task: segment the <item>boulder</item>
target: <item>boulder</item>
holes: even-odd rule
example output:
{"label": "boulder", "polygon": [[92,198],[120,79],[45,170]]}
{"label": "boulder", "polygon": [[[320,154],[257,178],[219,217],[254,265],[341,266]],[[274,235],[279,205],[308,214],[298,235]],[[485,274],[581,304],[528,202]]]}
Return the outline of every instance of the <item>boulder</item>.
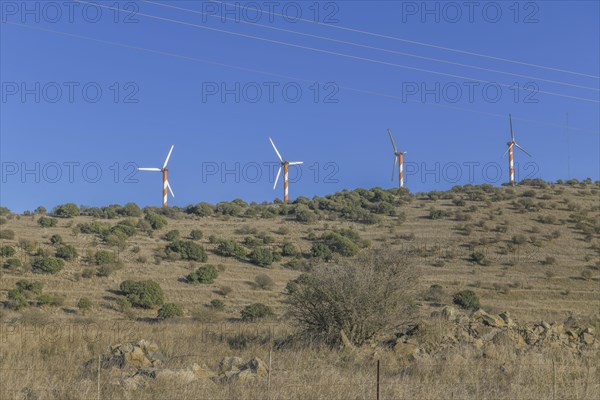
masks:
{"label": "boulder", "polygon": [[594,342],[594,338],[592,334],[584,332],[584,333],[581,334],[581,342],[588,345],[592,345]]}
{"label": "boulder", "polygon": [[239,357],[225,357],[220,361],[219,366],[219,370],[221,373],[232,372],[236,372],[240,370],[245,363],[243,359]]}
{"label": "boulder", "polygon": [[143,350],[139,347],[134,347],[132,351],[124,354],[124,361],[126,366],[131,366],[137,368],[142,368],[152,365],[151,361],[147,357]]}
{"label": "boulder", "polygon": [[441,314],[441,316],[446,320],[448,321],[453,320],[457,317],[456,316],[457,313],[455,308],[450,306],[446,306],[442,309]]}
{"label": "boulder", "polygon": [[480,309],[472,314],[471,318],[474,320],[481,320],[483,324],[492,327],[500,327],[505,325],[505,322],[500,318],[489,314],[481,309]]}
{"label": "boulder", "polygon": [[507,326],[513,326],[514,324],[513,320],[512,320],[508,311],[505,311],[501,313],[500,312],[499,316],[504,322]]}

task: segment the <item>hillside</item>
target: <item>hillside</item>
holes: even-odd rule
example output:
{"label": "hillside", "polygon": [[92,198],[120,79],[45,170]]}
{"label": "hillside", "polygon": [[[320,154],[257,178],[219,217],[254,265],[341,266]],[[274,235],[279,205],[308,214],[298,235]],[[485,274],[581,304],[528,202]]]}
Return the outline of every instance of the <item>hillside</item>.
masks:
{"label": "hillside", "polygon": [[[43,369],[41,382],[33,370],[24,378],[15,372],[4,373],[10,399],[28,387],[39,393],[54,385],[63,398],[77,398],[77,389],[59,387],[60,376],[55,367],[76,371],[85,360],[97,358],[109,346],[123,342],[123,337],[111,330],[115,323],[124,324],[128,340],[153,339],[170,355],[181,354],[211,366],[221,357],[232,355],[246,357],[268,354],[271,341],[251,341],[239,346],[231,342],[193,343],[202,324],[238,327],[241,311],[253,302],[268,305],[275,314],[268,322],[277,339],[295,331],[286,307],[287,283],[323,264],[343,263],[371,249],[385,249],[404,261],[417,273],[416,321],[427,321],[453,303],[452,295],[462,290],[472,290],[479,298],[481,308],[491,315],[505,312],[524,325],[544,321],[561,323],[569,318],[597,332],[600,324],[600,183],[571,181],[554,184],[537,181],[525,181],[516,187],[464,186],[447,191],[411,194],[407,191],[377,189],[346,191],[322,198],[300,198],[291,203],[247,204],[241,200],[213,205],[202,203],[184,208],[139,208],[133,205],[100,208],[60,206],[45,217],[42,210],[17,216],[4,209],[1,222],[3,253],[0,298],[6,303],[1,315],[4,331],[2,368],[35,366]],[[370,386],[369,392],[356,392],[356,398],[372,393],[363,355],[347,358],[330,349],[293,362],[294,348],[289,355],[278,355],[287,372],[295,363],[307,373],[285,378],[285,382],[306,383],[312,368],[332,381],[331,387],[298,392],[293,385],[277,389],[281,398],[336,398],[349,378],[359,386]],[[126,304],[119,285],[125,280],[151,280],[157,282],[164,293],[164,302],[182,306],[183,317],[156,323],[158,307],[140,308]],[[45,341],[44,329],[49,323],[75,327],[91,325],[104,334],[92,342],[81,338],[77,327],[72,340]],[[437,397],[454,384],[451,380],[432,383],[433,376],[417,378],[427,382],[430,391],[415,391],[419,384],[407,378],[401,392],[388,388],[390,396]],[[538,396],[544,376],[527,383],[525,369],[505,384],[522,384],[522,390],[491,397]],[[189,274],[209,264],[219,273],[212,284],[191,284]],[[41,292],[18,299],[9,293],[20,281],[43,282]],[[573,373],[592,382],[598,375],[597,356],[591,372],[583,360],[562,359],[577,366]],[[392,351],[377,350],[389,364],[388,379],[407,373]],[[66,380],[93,397],[96,383],[72,371]],[[229,398],[262,396],[259,383],[248,390],[230,389]],[[55,267],[39,262],[57,257],[63,260],[55,273],[47,273]],[[144,394],[154,398],[165,398],[151,383]],[[474,389],[466,385],[456,393],[472,397]],[[597,384],[586,388],[586,396],[600,391]],[[90,299],[91,307],[76,307],[82,298]],[[67,357],[66,366],[45,364]],[[563,381],[563,390],[580,385],[574,381],[571,386]],[[224,394],[213,387],[210,397]],[[193,397],[193,392],[171,398]],[[517,363],[540,361],[534,357]],[[508,356],[501,361],[511,364]],[[463,356],[469,359],[470,349]]]}

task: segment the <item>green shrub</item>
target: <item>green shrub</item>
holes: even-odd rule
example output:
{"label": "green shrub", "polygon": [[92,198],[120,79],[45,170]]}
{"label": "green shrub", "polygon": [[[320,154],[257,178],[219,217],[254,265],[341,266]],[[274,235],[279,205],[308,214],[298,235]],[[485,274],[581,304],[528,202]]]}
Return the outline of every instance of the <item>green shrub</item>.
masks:
{"label": "green shrub", "polygon": [[225,305],[221,300],[217,299],[213,299],[209,304],[210,307],[218,311],[220,311],[224,310],[225,306]]}
{"label": "green shrub", "polygon": [[282,250],[281,252],[282,256],[287,257],[296,257],[300,255],[301,254],[300,252],[295,245],[289,242],[287,242],[282,245]]}
{"label": "green shrub", "polygon": [[268,306],[261,303],[255,303],[245,307],[241,312],[241,317],[242,321],[248,322],[252,322],[260,319],[274,316],[272,309]]}
{"label": "green shrub", "polygon": [[262,247],[255,247],[249,256],[249,261],[254,264],[261,267],[269,267],[274,261],[274,257],[273,253],[270,249]]}
{"label": "green shrub", "polygon": [[435,220],[443,218],[447,216],[447,214],[445,211],[436,209],[431,209],[429,214],[429,218],[433,220]]}
{"label": "green shrub", "polygon": [[179,230],[171,230],[165,234],[165,240],[172,242],[179,239],[180,238],[180,234]]}
{"label": "green shrub", "polygon": [[167,225],[167,219],[162,216],[154,212],[150,211],[148,211],[145,215],[145,219],[150,225],[153,230],[158,230],[162,228]]}
{"label": "green shrub", "polygon": [[188,206],[186,209],[186,212],[200,217],[206,217],[211,215],[215,212],[213,206],[208,203],[204,202],[202,202],[192,206]]}
{"label": "green shrub", "polygon": [[45,216],[41,216],[37,221],[39,225],[45,228],[50,227],[54,227],[57,225],[58,221],[57,219],[50,217]]}
{"label": "green shrub", "polygon": [[62,237],[58,234],[55,234],[50,237],[50,242],[54,245],[59,245],[63,243],[63,241]]}
{"label": "green shrub", "polygon": [[5,229],[1,229],[3,230],[0,230],[0,239],[8,240],[12,240],[15,238],[15,234],[14,231]]}
{"label": "green shrub", "polygon": [[196,243],[192,241],[181,241],[177,240],[168,244],[165,250],[166,254],[177,253],[182,258],[180,259],[202,262],[207,262],[208,256],[204,248]]}
{"label": "green shrub", "polygon": [[80,215],[80,211],[78,207],[73,203],[69,203],[55,207],[53,211],[53,215],[63,218],[71,218]]}
{"label": "green shrub", "polygon": [[119,214],[130,217],[139,217],[142,215],[142,211],[138,205],[134,203],[131,202],[126,204],[119,210]]}
{"label": "green shrub", "polygon": [[357,244],[347,237],[339,233],[335,232],[326,232],[321,237],[321,241],[334,253],[340,254],[345,257],[350,257],[355,256],[359,252],[359,248]]}
{"label": "green shrub", "polygon": [[480,252],[473,252],[470,257],[470,260],[473,262],[483,266],[486,266],[490,264],[489,260],[487,260],[486,255]]}
{"label": "green shrub", "polygon": [[157,319],[162,321],[167,319],[184,316],[183,309],[180,305],[173,303],[165,303],[159,310],[157,315]]}
{"label": "green shrub", "polygon": [[308,224],[316,222],[318,218],[316,214],[305,205],[299,204],[301,205],[296,206],[295,211],[295,216],[297,221]]}
{"label": "green shrub", "polygon": [[16,258],[9,258],[4,262],[3,267],[4,268],[13,271],[15,271],[21,268],[22,264],[20,260]]}
{"label": "green shrub", "polygon": [[188,275],[187,278],[188,282],[196,284],[210,284],[214,283],[214,281],[218,276],[218,270],[212,265],[200,266],[196,271],[195,271]]}
{"label": "green shrub", "polygon": [[320,243],[315,243],[311,248],[311,255],[313,258],[317,258],[321,259],[325,261],[329,261],[333,257],[333,253],[329,247],[326,244],[318,242]]}
{"label": "green shrub", "polygon": [[115,253],[104,250],[99,250],[95,253],[94,258],[94,260],[97,265],[107,265],[115,263],[114,254]]}
{"label": "green shrub", "polygon": [[14,248],[14,247],[8,245],[0,247],[0,257],[9,257],[13,256],[16,252]]}
{"label": "green shrub", "polygon": [[80,298],[77,304],[77,308],[82,311],[84,312],[89,310],[92,308],[92,304],[91,299],[83,297],[85,298]]}
{"label": "green shrub", "polygon": [[36,299],[39,306],[50,305],[54,303],[55,301],[54,296],[53,296],[49,294],[42,294]]}
{"label": "green shrub", "polygon": [[48,257],[43,257],[35,260],[32,265],[32,271],[35,273],[48,273],[53,274],[58,272],[63,269],[64,265],[64,261],[60,258]]}
{"label": "green shrub", "polygon": [[120,285],[120,289],[127,299],[134,307],[147,308],[152,308],[163,304],[163,292],[158,283],[150,280],[141,281],[125,280]]}
{"label": "green shrub", "polygon": [[7,307],[13,309],[18,310],[24,308],[28,306],[28,301],[24,293],[17,289],[10,289],[8,292],[8,298]]}
{"label": "green shrub", "polygon": [[522,234],[517,234],[519,235],[514,235],[512,238],[512,243],[519,245],[525,244],[527,240],[526,237]]}
{"label": "green shrub", "polygon": [[200,230],[195,229],[191,231],[189,237],[193,240],[201,240],[203,237],[203,232]]}
{"label": "green shrub", "polygon": [[42,292],[43,286],[42,282],[24,280],[20,280],[16,282],[16,289],[23,293],[28,297],[31,297],[35,295],[40,295]]}
{"label": "green shrub", "polygon": [[308,283],[309,279],[310,279],[310,275],[303,273],[297,278],[288,282],[286,285],[286,289],[285,290],[288,295],[290,295],[294,293],[299,287],[301,285]]}
{"label": "green shrub", "polygon": [[220,242],[215,251],[219,255],[225,257],[235,257],[241,259],[246,258],[246,249],[235,241],[233,240],[224,240]]}
{"label": "green shrub", "polygon": [[260,274],[255,277],[255,282],[258,287],[264,290],[269,290],[273,288],[274,284],[274,282],[272,278],[265,274]]}
{"label": "green shrub", "polygon": [[70,261],[76,259],[78,255],[77,251],[76,251],[75,247],[74,247],[70,245],[62,245],[57,249],[56,253],[56,257],[60,258],[66,261]]}
{"label": "green shrub", "polygon": [[479,300],[477,296],[473,291],[469,290],[464,290],[456,293],[453,297],[453,302],[457,305],[464,309],[475,310],[479,309],[480,305]]}

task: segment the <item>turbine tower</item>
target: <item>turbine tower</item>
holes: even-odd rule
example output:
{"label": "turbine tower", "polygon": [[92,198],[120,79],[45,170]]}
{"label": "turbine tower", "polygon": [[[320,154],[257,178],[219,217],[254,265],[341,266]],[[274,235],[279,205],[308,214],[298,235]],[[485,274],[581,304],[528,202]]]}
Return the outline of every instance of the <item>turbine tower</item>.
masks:
{"label": "turbine tower", "polygon": [[394,163],[392,173],[392,181],[393,181],[397,162],[399,166],[399,187],[402,188],[404,187],[404,173],[403,169],[404,159],[404,155],[407,152],[399,152],[396,145],[393,137],[391,133],[390,129],[388,129],[388,133],[391,140],[394,151]]}
{"label": "turbine tower", "polygon": [[276,187],[283,167],[284,175],[284,202],[288,202],[289,198],[289,194],[288,190],[289,184],[288,178],[289,166],[292,165],[300,165],[304,162],[294,162],[284,161],[284,160],[275,145],[272,139],[269,136],[269,139],[277,155],[281,165],[280,165],[273,188],[274,191]]}
{"label": "turbine tower", "polygon": [[163,200],[162,204],[165,208],[168,204],[168,198],[167,189],[169,190],[173,198],[175,197],[171,187],[168,180],[168,172],[167,165],[174,147],[174,145],[172,145],[169,151],[162,168],[138,168],[139,171],[145,171],[162,172],[163,178],[163,187],[162,196]]}
{"label": "turbine tower", "polygon": [[507,142],[508,149],[504,154],[505,156],[508,152],[509,158],[509,170],[510,184],[514,187],[516,183],[515,181],[514,166],[514,147],[518,148],[526,154],[531,157],[531,155],[524,149],[520,145],[516,143],[512,125],[512,117],[510,113],[509,116],[510,129],[511,137],[511,141]]}

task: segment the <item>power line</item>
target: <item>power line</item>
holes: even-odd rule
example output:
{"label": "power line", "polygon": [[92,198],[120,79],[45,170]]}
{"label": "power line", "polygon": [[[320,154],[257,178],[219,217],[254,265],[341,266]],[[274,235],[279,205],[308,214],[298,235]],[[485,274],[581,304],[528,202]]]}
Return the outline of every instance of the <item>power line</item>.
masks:
{"label": "power line", "polygon": [[[137,13],[136,16],[141,16],[149,18],[197,28],[261,41],[307,50],[363,61],[405,69],[428,73],[481,83],[492,84],[512,89],[515,85],[511,85],[452,74],[420,68],[384,61],[347,54],[306,46],[281,41],[272,39],[214,28],[172,19],[143,13]],[[522,87],[521,89],[537,93],[594,103],[600,103],[600,101],[596,100],[547,91],[531,89],[527,87]],[[94,3],[95,6],[117,11],[121,12],[121,9],[98,4]],[[85,4],[93,4],[80,0],[75,0],[80,3]]]}
{"label": "power line", "polygon": [[[295,18],[300,21],[312,23],[337,29],[383,38],[412,44],[429,47],[452,52],[469,55],[505,62],[549,70],[581,76],[588,77],[596,79],[600,79],[600,76],[592,75],[551,67],[504,58],[453,48],[436,45],[429,43],[410,40],[398,37],[381,34],[373,32],[356,29],[335,24],[330,24],[299,18]],[[249,7],[240,5],[236,3],[231,3],[215,0],[207,0],[216,3],[232,5],[241,8],[248,9]],[[285,17],[284,15],[276,13],[266,12],[266,14],[276,16]]]}
{"label": "power line", "polygon": [[[303,82],[314,83],[315,80],[291,76],[268,71],[261,70],[199,58],[131,45],[72,33],[34,26],[6,21],[7,24],[40,31],[48,32],[64,36],[87,40],[99,43],[151,53],[180,59],[213,65],[280,78],[295,80]],[[376,92],[368,90],[344,86],[339,86],[339,88],[353,92],[415,103],[428,105],[499,118],[506,119],[506,115],[502,114],[493,113],[472,109],[435,103],[420,102],[416,100],[404,99],[399,96]],[[527,119],[527,118],[514,117],[515,120],[553,127],[566,128],[563,124],[550,123],[543,121]],[[594,130],[569,126],[568,129],[588,133],[599,134]]]}
{"label": "power line", "polygon": [[[404,52],[357,43],[333,38],[310,34],[301,32],[262,24],[241,20],[235,22],[288,33],[349,45],[388,53],[421,59],[431,61],[489,72],[507,75],[565,86],[600,92],[599,88],[578,85],[561,81],[552,80],[528,75],[524,75],[510,72],[481,67],[469,64],[465,64],[437,58],[422,56],[417,54]],[[140,0],[141,2],[202,15],[214,18],[229,20],[226,16],[221,16],[210,14],[200,11],[147,0]]]}

